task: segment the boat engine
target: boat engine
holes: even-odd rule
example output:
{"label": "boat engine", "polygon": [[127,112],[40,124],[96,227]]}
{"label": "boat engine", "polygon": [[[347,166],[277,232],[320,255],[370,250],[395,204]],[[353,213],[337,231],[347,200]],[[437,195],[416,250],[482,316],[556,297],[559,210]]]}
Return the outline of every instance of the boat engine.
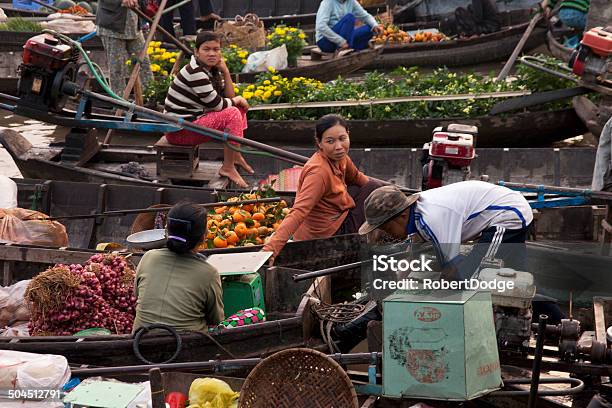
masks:
{"label": "boat engine", "polygon": [[42,111],[61,112],[68,98],[62,91],[63,84],[67,81],[75,82],[79,52],[74,46],[49,33],[42,33],[31,38],[24,44],[23,61],[19,68],[20,77],[18,87],[19,105]]}
{"label": "boat engine", "polygon": [[498,283],[502,281],[514,283],[514,288],[503,291],[492,292],[492,299],[495,325],[498,344],[502,349],[509,349],[522,352],[527,350],[531,334],[532,312],[532,303],[536,290],[532,273],[517,271],[510,268],[495,269],[490,267],[481,270],[478,276],[478,280]]}
{"label": "boat engine", "polygon": [[451,124],[445,127],[438,127],[434,129],[433,134],[432,141],[424,145],[422,162],[423,166],[423,170],[422,189],[425,190],[462,181],[469,179],[470,173],[470,164],[475,156],[474,141],[478,133],[478,128],[474,126],[455,124]]}
{"label": "boat engine", "polygon": [[570,59],[569,64],[575,74],[581,76],[584,81],[603,85],[607,87],[612,87],[612,26],[604,28],[600,27],[593,28],[586,32],[583,37],[579,46]]}

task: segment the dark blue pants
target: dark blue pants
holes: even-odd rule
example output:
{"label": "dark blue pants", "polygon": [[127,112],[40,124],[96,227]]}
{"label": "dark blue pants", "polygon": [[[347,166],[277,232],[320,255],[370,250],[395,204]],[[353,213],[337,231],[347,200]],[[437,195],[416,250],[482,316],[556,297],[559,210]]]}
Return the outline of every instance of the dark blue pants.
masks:
{"label": "dark blue pants", "polygon": [[[181,27],[184,35],[196,35],[196,28],[193,2],[189,2],[179,8],[180,20]],[[173,25],[174,10],[168,13],[163,14],[160,20],[160,26],[170,33],[171,35],[176,36],[176,34]],[[167,7],[177,3],[177,0],[169,0],[167,3]]]}
{"label": "dark blue pants", "polygon": [[[347,14],[332,28],[334,32],[338,34],[344,38],[352,49],[357,50],[362,50],[368,48],[368,42],[373,36],[372,30],[368,25],[364,25],[356,29],[355,28],[355,18],[353,14]],[[323,38],[317,42],[317,46],[324,52],[330,53],[335,52],[338,46],[327,38]]]}

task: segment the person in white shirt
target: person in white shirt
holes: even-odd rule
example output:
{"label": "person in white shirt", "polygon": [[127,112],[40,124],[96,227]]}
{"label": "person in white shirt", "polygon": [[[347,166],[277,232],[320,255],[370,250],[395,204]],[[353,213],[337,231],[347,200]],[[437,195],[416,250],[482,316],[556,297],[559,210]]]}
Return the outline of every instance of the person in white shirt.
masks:
{"label": "person in white shirt", "polygon": [[[384,186],[372,192],[365,202],[366,221],[359,230],[359,234],[366,234],[378,228],[397,239],[416,237],[432,243],[445,278],[462,279],[469,279],[484,259],[502,258],[509,266],[525,270],[526,254],[525,243],[533,215],[529,204],[521,194],[507,188],[480,181],[464,181],[414,194],[409,197],[405,196],[396,186]],[[460,243],[479,237],[478,244],[464,260],[459,254]]]}
{"label": "person in white shirt", "polygon": [[[502,259],[507,267],[527,271],[526,241],[533,216],[529,203],[520,193],[504,187],[480,181],[464,181],[407,196],[395,186],[384,186],[373,191],[366,199],[364,205],[366,221],[358,231],[362,236],[379,228],[398,240],[409,239],[413,242],[418,239],[432,243],[441,266],[443,279],[458,280],[469,279],[479,268],[483,260]],[[535,317],[541,313],[547,314],[552,324],[558,323],[564,316],[553,298],[536,294],[532,303]],[[459,254],[460,243],[479,236],[478,242],[465,258]]]}

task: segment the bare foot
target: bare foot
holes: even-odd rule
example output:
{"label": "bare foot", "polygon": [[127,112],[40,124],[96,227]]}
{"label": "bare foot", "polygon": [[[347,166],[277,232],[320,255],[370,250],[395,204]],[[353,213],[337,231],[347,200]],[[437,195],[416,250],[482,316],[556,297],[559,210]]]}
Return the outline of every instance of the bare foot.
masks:
{"label": "bare foot", "polygon": [[221,167],[219,170],[219,175],[222,176],[227,177],[238,186],[242,188],[246,188],[249,186],[248,185],[245,180],[241,177],[237,170],[232,166],[233,167],[229,168]]}
{"label": "bare foot", "polygon": [[255,173],[253,169],[246,161],[243,156],[239,154],[235,159],[235,164],[243,169],[248,173],[250,174],[254,174]]}

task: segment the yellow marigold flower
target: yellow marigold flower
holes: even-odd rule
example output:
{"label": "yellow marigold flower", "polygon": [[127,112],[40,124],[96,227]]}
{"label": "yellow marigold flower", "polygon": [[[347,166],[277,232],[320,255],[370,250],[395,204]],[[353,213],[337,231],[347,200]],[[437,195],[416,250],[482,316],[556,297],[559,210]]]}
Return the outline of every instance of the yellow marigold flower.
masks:
{"label": "yellow marigold flower", "polygon": [[162,72],[161,70],[162,75],[167,76],[168,76],[168,72],[167,70],[163,70]]}
{"label": "yellow marigold flower", "polygon": [[268,71],[272,73],[275,73],[276,71],[277,70],[273,67],[272,66],[268,66]]}
{"label": "yellow marigold flower", "polygon": [[290,41],[290,39],[291,41],[293,37],[290,35],[285,38]]}
{"label": "yellow marigold flower", "polygon": [[269,99],[272,95],[273,94],[269,91],[265,91],[263,95],[263,99],[265,100]]}
{"label": "yellow marigold flower", "polygon": [[307,36],[303,33],[299,33],[301,34],[298,34],[298,37],[301,39],[305,39],[306,37]]}
{"label": "yellow marigold flower", "polygon": [[247,100],[251,99],[253,97],[253,93],[249,92],[247,92],[245,91],[242,96]]}
{"label": "yellow marigold flower", "polygon": [[247,59],[242,59],[241,62],[242,64],[246,64],[247,63]]}
{"label": "yellow marigold flower", "polygon": [[275,81],[277,81],[281,78],[277,75],[273,75],[275,76],[272,76],[272,80]]}
{"label": "yellow marigold flower", "polygon": [[175,63],[176,62],[176,58],[170,58],[170,60],[168,60],[172,63]]}
{"label": "yellow marigold flower", "polygon": [[151,64],[151,70],[152,72],[156,72],[160,71],[161,67],[157,64]]}
{"label": "yellow marigold flower", "polygon": [[252,84],[250,85],[248,85],[247,89],[250,89],[248,90],[253,89],[256,87]]}
{"label": "yellow marigold flower", "polygon": [[233,44],[230,44],[230,48],[235,49],[237,48],[237,45]]}
{"label": "yellow marigold flower", "polygon": [[282,94],[282,92],[280,91],[275,91],[274,94],[274,96],[281,96]]}
{"label": "yellow marigold flower", "polygon": [[288,29],[290,32],[294,32],[298,31],[298,29],[294,27],[292,27]]}
{"label": "yellow marigold flower", "polygon": [[239,89],[236,87],[234,87],[234,92],[235,94],[239,94]]}
{"label": "yellow marigold flower", "polygon": [[256,90],[254,94],[255,96],[259,96],[263,95],[264,91],[260,89]]}
{"label": "yellow marigold flower", "polygon": [[262,83],[265,85],[269,85],[272,83],[268,80],[266,80]]}
{"label": "yellow marigold flower", "polygon": [[129,58],[125,63],[126,65],[130,66],[132,62]]}
{"label": "yellow marigold flower", "polygon": [[147,54],[149,55],[153,54],[153,50],[152,48],[148,48],[147,50]]}

